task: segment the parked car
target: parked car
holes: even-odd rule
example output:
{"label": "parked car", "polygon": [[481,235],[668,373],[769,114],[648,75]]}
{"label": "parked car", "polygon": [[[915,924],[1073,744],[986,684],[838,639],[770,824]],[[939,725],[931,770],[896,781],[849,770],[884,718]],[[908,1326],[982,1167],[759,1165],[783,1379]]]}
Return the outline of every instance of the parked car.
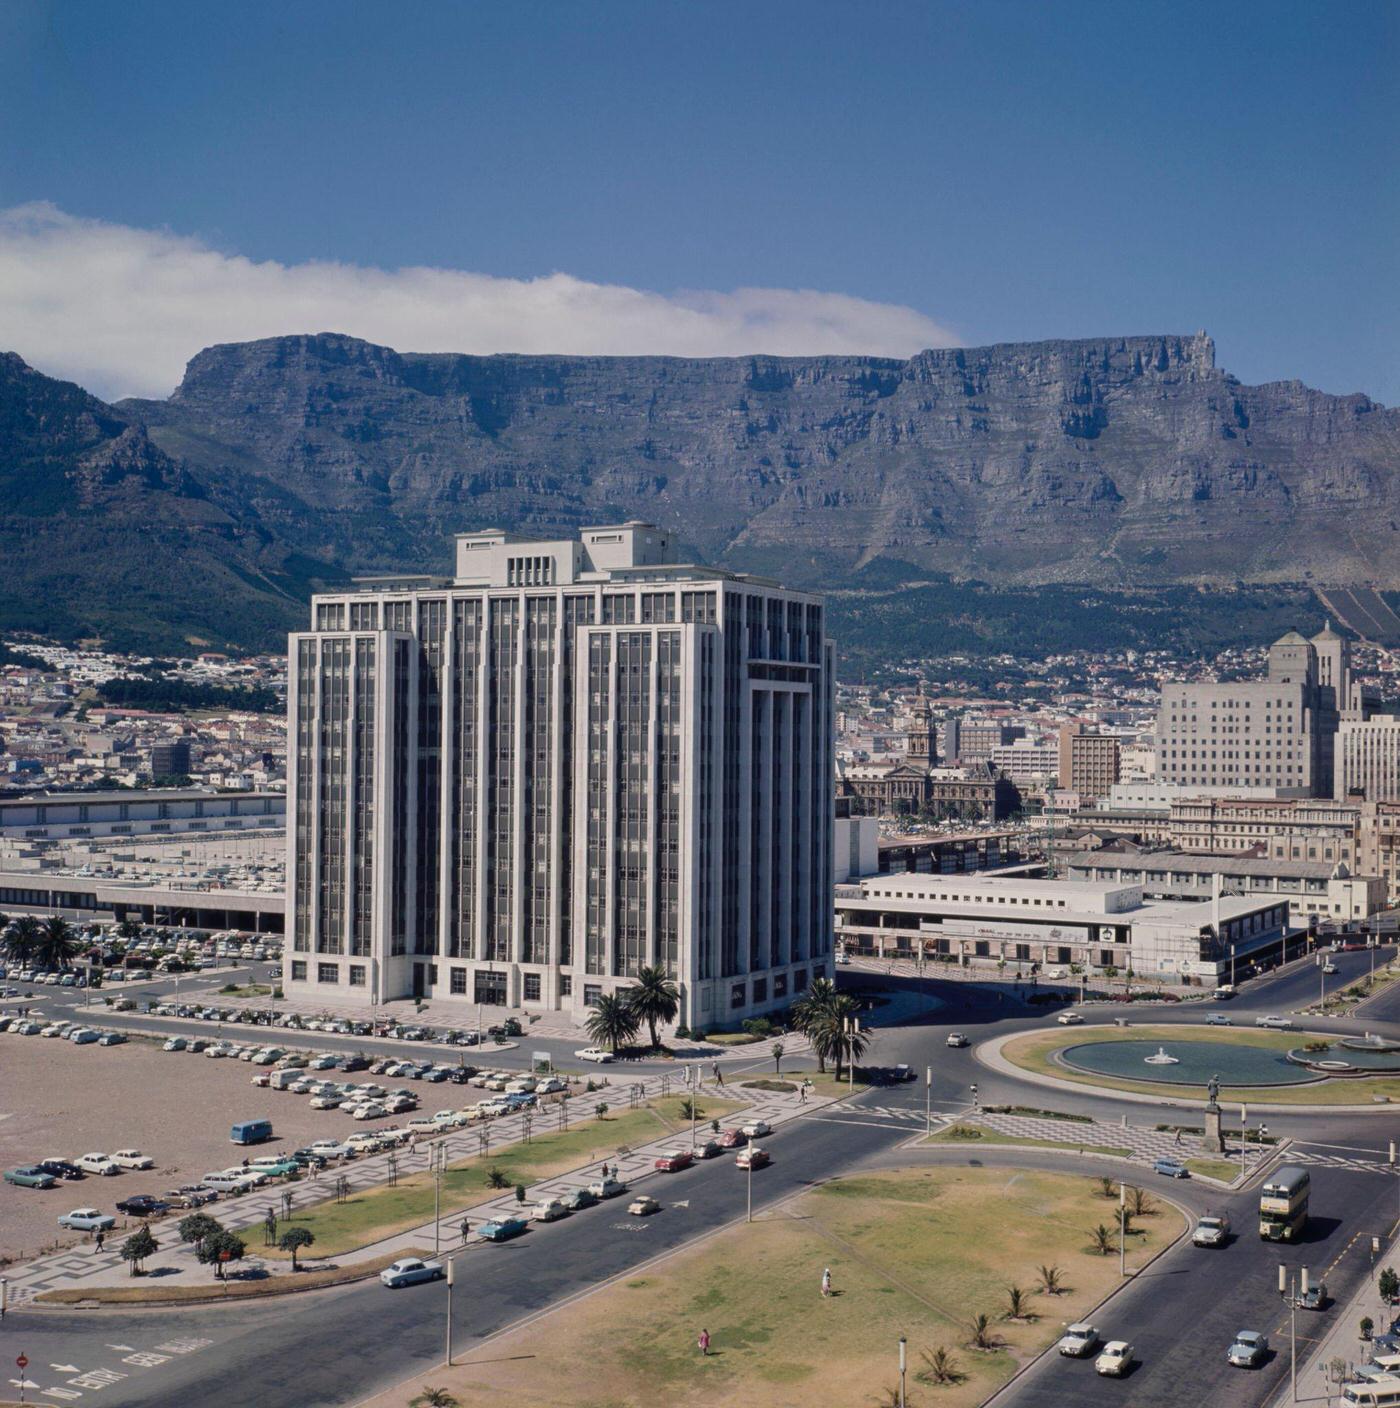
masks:
{"label": "parked car", "polygon": [[1238,1332],[1227,1352],[1227,1362],[1234,1367],[1255,1368],[1263,1364],[1268,1356],[1269,1346],[1268,1337],[1258,1331],[1243,1330]]}
{"label": "parked car", "polygon": [[527,1231],[529,1223],[519,1218],[501,1218],[482,1224],[479,1230],[483,1239],[493,1242],[503,1242],[521,1235]]}
{"label": "parked car", "polygon": [[659,1211],[661,1206],[657,1200],[649,1195],[644,1194],[636,1197],[628,1204],[627,1211],[629,1215],[638,1216],[648,1216]]}
{"label": "parked car", "polygon": [[562,1198],[545,1198],[538,1201],[533,1208],[531,1215],[532,1220],[540,1222],[549,1222],[568,1216],[570,1209]]}
{"label": "parked car", "polygon": [[1077,1025],[1084,1024],[1085,1019],[1082,1014],[1074,1011],[1066,1011],[1058,1014],[1056,1019],[1059,1024],[1064,1025]]}
{"label": "parked car", "polygon": [[958,1032],[953,1032],[948,1035],[945,1043],[947,1047],[954,1048],[963,1048],[969,1046],[969,1041],[965,1034]]}
{"label": "parked car", "polygon": [[90,1231],[106,1231],[116,1226],[115,1216],[101,1213],[97,1208],[77,1208],[57,1218],[59,1225],[73,1230]]}
{"label": "parked car", "polygon": [[614,1057],[611,1052],[602,1048],[590,1047],[575,1051],[574,1055],[579,1059],[601,1064],[613,1063]]}
{"label": "parked car", "polygon": [[359,1105],[355,1110],[352,1118],[358,1121],[363,1121],[385,1117],[388,1112],[385,1107],[373,1102]]}
{"label": "parked car", "polygon": [[1190,1177],[1189,1170],[1181,1163],[1175,1159],[1163,1157],[1155,1160],[1152,1166],[1154,1172],[1161,1175],[1176,1179],[1185,1179]]}
{"label": "parked car", "polygon": [[1083,1358],[1094,1352],[1100,1342],[1100,1334],[1095,1326],[1085,1321],[1069,1325],[1057,1344],[1059,1354],[1063,1356]]}
{"label": "parked car", "polygon": [[104,1153],[94,1152],[82,1155],[73,1161],[83,1172],[104,1176],[111,1176],[120,1173],[121,1169],[114,1159]]}
{"label": "parked car", "polygon": [[100,1040],[100,1033],[89,1028],[76,1028],[69,1032],[67,1038],[71,1043],[76,1045],[97,1044]]}
{"label": "parked car", "polygon": [[1218,1026],[1232,1026],[1232,1020],[1228,1015],[1221,1013],[1212,1013],[1206,1017],[1204,1024]]}
{"label": "parked car", "polygon": [[599,1199],[589,1188],[578,1188],[565,1195],[563,1201],[568,1210],[572,1212],[598,1205]]}
{"label": "parked car", "polygon": [[718,1137],[718,1142],[721,1148],[726,1150],[741,1148],[747,1141],[747,1137],[739,1127],[731,1127],[723,1130]]}
{"label": "parked car", "polygon": [[1255,1023],[1256,1027],[1278,1029],[1291,1029],[1294,1024],[1291,1018],[1278,1015],[1267,1015],[1256,1018]]}
{"label": "parked car", "polygon": [[1095,1360],[1095,1370],[1099,1375],[1119,1377],[1125,1374],[1133,1361],[1133,1349],[1127,1341],[1109,1341]]}
{"label": "parked car", "polygon": [[188,1044],[186,1038],[178,1036],[172,1036],[163,1043],[162,1050],[166,1052],[175,1052],[184,1051]]}
{"label": "parked car", "polygon": [[219,1195],[216,1190],[203,1185],[183,1185],[179,1188],[165,1192],[164,1198],[172,1207],[184,1209],[195,1209],[217,1201]]}
{"label": "parked car", "polygon": [[57,1181],[52,1175],[45,1172],[36,1165],[27,1165],[6,1170],[3,1176],[4,1182],[17,1186],[41,1189],[48,1189],[54,1187]]}
{"label": "parked car", "polygon": [[121,1168],[131,1170],[147,1170],[155,1167],[155,1160],[137,1149],[125,1149],[115,1151],[111,1157]]}
{"label": "parked car", "polygon": [[588,1190],[595,1198],[606,1199],[621,1195],[627,1191],[627,1184],[622,1180],[609,1176],[592,1182],[588,1186]]}
{"label": "parked car", "polygon": [[1222,1248],[1228,1243],[1230,1234],[1230,1222],[1228,1216],[1220,1214],[1202,1216],[1198,1221],[1192,1235],[1193,1244],[1200,1247],[1213,1248]]}
{"label": "parked car", "polygon": [[557,1077],[549,1077],[537,1084],[534,1092],[538,1095],[545,1095],[565,1092],[568,1088],[567,1082]]}
{"label": "parked car", "polygon": [[112,1031],[105,1031],[98,1037],[98,1044],[108,1047],[126,1043],[128,1039],[123,1033]]}
{"label": "parked car", "polygon": [[170,1210],[171,1205],[168,1201],[149,1194],[138,1194],[116,1203],[116,1210],[124,1214],[143,1218],[162,1216]]}
{"label": "parked car", "polygon": [[445,1274],[443,1264],[437,1261],[410,1257],[399,1259],[380,1272],[380,1279],[383,1285],[390,1288],[398,1288],[422,1282],[437,1280]]}
{"label": "parked car", "polygon": [[656,1157],[654,1164],[655,1170],[671,1173],[683,1170],[692,1166],[694,1162],[693,1156],[689,1150],[672,1148],[664,1150]]}
{"label": "parked car", "polygon": [[42,1160],[38,1165],[40,1169],[60,1180],[71,1181],[82,1180],[85,1176],[85,1172],[72,1163],[65,1160],[55,1158]]}
{"label": "parked car", "polygon": [[709,1138],[697,1144],[693,1152],[696,1159],[707,1159],[715,1157],[723,1152],[722,1146],[717,1139]]}

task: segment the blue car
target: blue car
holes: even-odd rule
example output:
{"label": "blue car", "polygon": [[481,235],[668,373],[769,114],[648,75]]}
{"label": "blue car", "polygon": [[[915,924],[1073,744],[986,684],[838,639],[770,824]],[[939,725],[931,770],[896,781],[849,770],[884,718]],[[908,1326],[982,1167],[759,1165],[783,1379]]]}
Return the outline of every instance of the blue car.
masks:
{"label": "blue car", "polygon": [[1179,1179],[1190,1178],[1189,1170],[1177,1160],[1169,1158],[1160,1158],[1155,1160],[1152,1167],[1154,1172],[1164,1176]]}
{"label": "blue car", "polygon": [[522,1219],[512,1218],[505,1218],[484,1223],[479,1230],[483,1239],[493,1242],[502,1242],[510,1240],[523,1234],[528,1229],[528,1223]]}

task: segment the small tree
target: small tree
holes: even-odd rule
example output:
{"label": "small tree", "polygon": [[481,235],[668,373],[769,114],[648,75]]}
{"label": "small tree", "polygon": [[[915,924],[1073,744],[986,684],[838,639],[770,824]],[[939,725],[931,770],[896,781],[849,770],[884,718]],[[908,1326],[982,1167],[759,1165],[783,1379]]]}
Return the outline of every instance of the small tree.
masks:
{"label": "small tree", "polygon": [[522,1183],[516,1185],[514,1193],[517,1204],[523,1205],[526,1200],[526,1186]]}
{"label": "small tree", "polygon": [[1013,1285],[1006,1288],[1007,1302],[1006,1319],[1021,1321],[1032,1318],[1029,1305],[1029,1293],[1019,1286]]}
{"label": "small tree", "polygon": [[306,1227],[292,1226],[283,1232],[277,1244],[280,1249],[291,1253],[293,1274],[298,1270],[298,1253],[301,1249],[311,1246],[315,1240],[314,1234]]}
{"label": "small tree", "polygon": [[1363,1341],[1367,1341],[1371,1338],[1374,1327],[1374,1322],[1371,1317],[1366,1316],[1361,1318],[1359,1325],[1360,1337]]}
{"label": "small tree", "polygon": [[1396,1299],[1400,1297],[1400,1279],[1393,1268],[1387,1267],[1381,1271],[1378,1280],[1378,1291],[1382,1299],[1389,1304],[1394,1303]]}
{"label": "small tree", "polygon": [[1114,1233],[1105,1225],[1100,1224],[1091,1232],[1091,1250],[1096,1254],[1102,1256],[1111,1255],[1115,1249]]}
{"label": "small tree", "polygon": [[275,1212],[270,1206],[266,1213],[264,1221],[264,1235],[265,1245],[271,1246],[277,1243],[278,1224]]}
{"label": "small tree", "polygon": [[595,1113],[597,1117],[601,1119],[608,1113],[609,1105],[605,1102],[598,1102],[595,1106]]}
{"label": "small tree", "polygon": [[136,1276],[142,1273],[142,1262],[158,1250],[158,1245],[148,1225],[143,1223],[135,1233],[126,1239],[120,1251],[121,1258],[129,1262],[131,1275]]}
{"label": "small tree", "polygon": [[177,1233],[182,1243],[199,1243],[208,1237],[224,1232],[222,1224],[208,1214],[195,1212],[181,1219],[177,1225]]}
{"label": "small tree", "polygon": [[1055,1264],[1043,1264],[1036,1268],[1041,1288],[1045,1294],[1056,1296],[1064,1292],[1063,1271]]}
{"label": "small tree", "polygon": [[784,1054],[784,1047],[781,1040],[772,1042],[771,1053],[775,1062],[775,1075],[780,1075],[781,1060]]}
{"label": "small tree", "polygon": [[710,1121],[710,1127],[713,1134],[718,1136],[721,1127],[720,1122],[716,1117]]}
{"label": "small tree", "polygon": [[703,1111],[691,1099],[687,1098],[682,1100],[679,1110],[679,1115],[682,1120],[698,1119],[702,1117]]}
{"label": "small tree", "polygon": [[201,1240],[196,1247],[196,1258],[202,1264],[215,1266],[217,1278],[223,1279],[225,1263],[242,1260],[247,1247],[241,1238],[229,1231],[221,1229]]}
{"label": "small tree", "polygon": [[508,1186],[508,1179],[505,1173],[497,1166],[492,1166],[486,1173],[486,1182],[488,1187],[494,1189],[501,1189]]}
{"label": "small tree", "polygon": [[459,1401],[445,1388],[425,1385],[421,1393],[412,1400],[412,1408],[457,1408]]}
{"label": "small tree", "polygon": [[1111,1198],[1115,1196],[1115,1186],[1113,1178],[1100,1176],[1097,1181],[1100,1196],[1107,1198]]}
{"label": "small tree", "polygon": [[1157,1208],[1151,1197],[1144,1189],[1137,1187],[1131,1187],[1128,1191],[1128,1208],[1132,1215],[1136,1217],[1155,1215]]}
{"label": "small tree", "polygon": [[931,1353],[920,1351],[925,1367],[916,1373],[916,1380],[935,1385],[951,1385],[961,1382],[966,1376],[961,1373],[951,1353],[945,1347],[939,1346]]}
{"label": "small tree", "polygon": [[988,1350],[994,1348],[996,1344],[995,1334],[992,1329],[990,1317],[984,1313],[980,1313],[973,1318],[971,1325],[971,1344],[978,1349]]}

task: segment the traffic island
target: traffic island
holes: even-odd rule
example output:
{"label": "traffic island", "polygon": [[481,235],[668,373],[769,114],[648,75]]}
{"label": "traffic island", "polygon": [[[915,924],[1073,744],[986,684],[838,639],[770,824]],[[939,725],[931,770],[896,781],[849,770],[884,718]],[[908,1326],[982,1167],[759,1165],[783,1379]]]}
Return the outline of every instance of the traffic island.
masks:
{"label": "traffic island", "polygon": [[199,1284],[172,1285],[159,1280],[144,1284],[79,1287],[42,1291],[34,1297],[34,1304],[87,1308],[202,1304],[280,1295],[344,1285],[373,1277],[401,1256],[429,1257],[427,1250],[403,1249],[350,1265],[299,1271],[295,1274],[255,1277],[241,1275]]}
{"label": "traffic island", "polygon": [[[458,1364],[425,1372],[371,1401],[373,1408],[405,1408],[429,1386],[444,1389],[466,1408],[509,1403],[515,1408],[652,1408],[751,1408],[755,1404],[822,1402],[844,1404],[898,1401],[898,1336],[907,1336],[908,1401],[968,1408],[980,1403],[1119,1285],[1117,1185],[1106,1198],[1097,1178],[1016,1169],[920,1167],[835,1180],[698,1245],[644,1266],[524,1326],[460,1348]],[[1143,1215],[1130,1218],[1127,1258],[1138,1269],[1186,1230],[1184,1217],[1154,1196]],[[823,1270],[830,1268],[830,1296],[822,1294]],[[708,1355],[697,1346],[702,1331],[709,1332]]]}

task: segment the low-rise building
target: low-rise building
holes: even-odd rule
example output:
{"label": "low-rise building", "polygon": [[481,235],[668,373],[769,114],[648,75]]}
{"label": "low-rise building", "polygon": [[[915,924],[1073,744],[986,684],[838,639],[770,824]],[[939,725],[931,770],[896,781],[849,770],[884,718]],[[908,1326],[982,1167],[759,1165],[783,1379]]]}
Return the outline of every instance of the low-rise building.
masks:
{"label": "low-rise building", "polygon": [[1130,970],[1138,976],[1174,983],[1212,987],[1227,981],[1232,961],[1258,961],[1280,957],[1289,931],[1287,899],[1221,896],[1201,901],[1147,900],[1141,886],[1037,879],[903,874],[867,878],[835,887],[836,937],[846,951],[889,957],[952,958],[966,965],[1019,965],[1025,970],[1075,966],[1088,974]]}

